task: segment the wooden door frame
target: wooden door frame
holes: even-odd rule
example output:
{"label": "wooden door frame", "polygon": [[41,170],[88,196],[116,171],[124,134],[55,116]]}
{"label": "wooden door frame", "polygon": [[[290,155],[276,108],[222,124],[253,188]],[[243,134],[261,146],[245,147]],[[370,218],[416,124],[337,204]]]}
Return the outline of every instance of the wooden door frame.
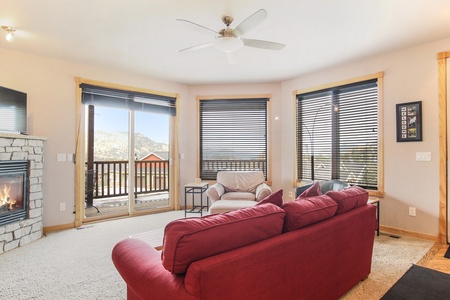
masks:
{"label": "wooden door frame", "polygon": [[448,175],[447,173],[448,167],[447,163],[448,159],[447,134],[447,62],[447,58],[450,58],[450,51],[438,53],[438,77],[439,119],[439,195],[439,229],[438,242],[442,244],[448,243],[447,236],[447,223],[448,215],[447,217]]}
{"label": "wooden door frame", "polygon": [[[81,101],[82,97],[82,90],[79,85],[83,83],[94,85],[129,91],[141,92],[176,98],[175,108],[178,113],[174,116],[170,116],[170,137],[169,178],[169,200],[171,198],[169,210],[180,210],[179,193],[179,180],[180,175],[179,168],[178,142],[179,102],[179,94],[162,92],[153,90],[103,82],[99,81],[76,77],[76,121],[77,121],[75,134],[77,143],[75,157],[75,214],[74,227],[79,227],[83,225],[84,217],[85,179],[84,171],[85,151],[85,143],[84,139],[85,125],[85,116],[83,112],[84,106]],[[130,212],[128,216],[146,214],[148,212],[142,213]]]}

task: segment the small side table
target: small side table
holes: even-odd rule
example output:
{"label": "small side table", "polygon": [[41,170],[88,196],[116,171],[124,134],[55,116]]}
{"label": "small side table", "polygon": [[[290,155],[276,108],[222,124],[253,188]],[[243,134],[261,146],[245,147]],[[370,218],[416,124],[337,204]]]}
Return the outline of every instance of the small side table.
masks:
{"label": "small side table", "polygon": [[[209,209],[209,200],[207,196],[206,197],[206,205],[203,204],[203,193],[207,190],[209,185],[208,182],[202,182],[198,183],[190,183],[185,185],[185,218],[188,212],[189,213],[199,213],[202,217],[202,213],[204,208]],[[187,204],[187,200],[189,193],[191,196],[192,204],[192,208],[188,211]],[[195,194],[200,195],[200,205],[195,205]]]}
{"label": "small side table", "polygon": [[380,202],[381,198],[377,197],[369,197],[368,204],[371,204],[376,205],[377,209],[377,236],[381,235],[380,234]]}

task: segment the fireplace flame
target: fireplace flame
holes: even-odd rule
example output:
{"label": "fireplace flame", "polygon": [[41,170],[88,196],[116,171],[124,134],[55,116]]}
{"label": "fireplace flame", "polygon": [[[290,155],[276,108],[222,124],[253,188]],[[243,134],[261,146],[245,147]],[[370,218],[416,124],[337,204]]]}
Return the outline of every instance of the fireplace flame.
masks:
{"label": "fireplace flame", "polygon": [[16,202],[16,200],[15,199],[11,199],[10,193],[11,187],[10,185],[3,185],[2,191],[1,189],[0,192],[0,206],[7,205],[9,210],[13,209],[13,207]]}

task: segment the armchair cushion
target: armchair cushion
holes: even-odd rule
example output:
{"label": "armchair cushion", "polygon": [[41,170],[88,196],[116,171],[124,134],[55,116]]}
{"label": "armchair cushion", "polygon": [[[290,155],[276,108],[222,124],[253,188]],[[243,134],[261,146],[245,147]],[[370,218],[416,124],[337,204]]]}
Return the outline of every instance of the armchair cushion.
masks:
{"label": "armchair cushion", "polygon": [[272,192],[271,188],[267,185],[267,184],[263,183],[259,185],[258,186],[256,189],[256,200],[259,201],[260,201],[270,195]]}
{"label": "armchair cushion", "polygon": [[222,195],[223,196],[219,199],[224,200],[242,200],[255,201],[255,194],[248,192],[229,192]]}
{"label": "armchair cushion", "polygon": [[238,209],[245,207],[249,207],[253,206],[257,203],[271,194],[272,192],[271,188],[264,182],[265,179],[262,171],[219,171],[217,174],[217,182],[205,191],[212,203],[210,207],[209,212],[213,214],[217,213],[221,213]]}
{"label": "armchair cushion", "polygon": [[219,171],[217,174],[217,182],[223,185],[226,193],[229,192],[233,192],[237,191],[242,192],[249,192],[255,194],[257,188],[260,184],[264,182],[264,176],[262,171]]}
{"label": "armchair cushion", "polygon": [[224,188],[220,183],[216,183],[212,185],[207,189],[206,194],[210,199],[213,202],[219,200],[221,197],[225,192]]}
{"label": "armchair cushion", "polygon": [[210,206],[209,210],[210,214],[216,214],[228,212],[241,209],[250,207],[254,206],[259,203],[253,200],[249,201],[250,200],[220,200],[215,202]]}

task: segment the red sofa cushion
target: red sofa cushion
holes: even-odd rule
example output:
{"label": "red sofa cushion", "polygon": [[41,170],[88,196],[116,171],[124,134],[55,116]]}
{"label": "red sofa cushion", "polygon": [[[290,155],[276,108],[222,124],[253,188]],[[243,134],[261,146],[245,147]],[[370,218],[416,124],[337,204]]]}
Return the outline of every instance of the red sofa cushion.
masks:
{"label": "red sofa cushion", "polygon": [[173,221],[166,226],[162,254],[162,265],[169,271],[174,274],[182,274],[186,272],[188,267],[192,262],[247,245],[281,234],[284,220],[285,211],[273,204],[265,204],[230,212],[202,217],[188,218]]}
{"label": "red sofa cushion", "polygon": [[353,186],[344,190],[336,191],[329,191],[325,194],[333,199],[338,205],[336,215],[341,214],[356,208],[367,204],[369,195],[366,190],[358,186]]}
{"label": "red sofa cushion", "polygon": [[278,206],[279,207],[281,207],[283,203],[283,191],[281,188],[280,190],[269,195],[257,203],[256,205],[259,205],[267,203],[271,203]]}
{"label": "red sofa cushion", "polygon": [[307,189],[301,194],[296,198],[298,199],[302,198],[318,196],[322,194],[319,181],[315,181],[312,186]]}
{"label": "red sofa cushion", "polygon": [[320,221],[333,217],[335,214],[338,206],[336,202],[326,195],[321,195],[319,196],[303,198],[283,204],[281,208],[285,210],[286,214],[283,230],[285,232],[295,230]]}

